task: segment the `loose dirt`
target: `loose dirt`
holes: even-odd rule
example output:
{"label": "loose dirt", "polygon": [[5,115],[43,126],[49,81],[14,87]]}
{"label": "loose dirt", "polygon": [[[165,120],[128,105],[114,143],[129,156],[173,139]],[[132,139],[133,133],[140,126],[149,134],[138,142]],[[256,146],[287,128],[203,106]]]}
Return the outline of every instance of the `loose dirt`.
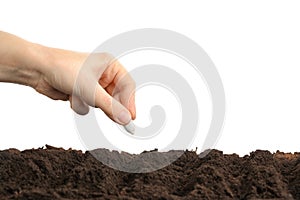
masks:
{"label": "loose dirt", "polygon": [[[242,157],[235,154],[225,155],[220,151],[212,150],[207,156],[202,157],[191,151],[186,151],[177,161],[162,169],[149,173],[128,173],[115,170],[104,165],[94,158],[90,152],[83,153],[75,150],[65,150],[49,146],[45,149],[36,149],[21,151],[14,149],[0,151],[0,199],[60,199],[64,200],[71,199],[126,199],[130,200],[137,199],[254,199],[300,199],[300,153],[285,153],[277,152],[273,154],[267,151],[258,150]],[[111,157],[125,155],[124,160],[129,154],[117,154],[104,149],[99,149],[98,152],[111,153]]]}

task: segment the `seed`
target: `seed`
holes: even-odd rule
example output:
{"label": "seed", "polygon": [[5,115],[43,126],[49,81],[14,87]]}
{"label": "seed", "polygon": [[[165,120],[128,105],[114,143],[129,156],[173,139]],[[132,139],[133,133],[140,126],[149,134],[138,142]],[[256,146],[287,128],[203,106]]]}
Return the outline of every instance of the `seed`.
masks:
{"label": "seed", "polygon": [[126,125],[124,125],[125,130],[133,135],[135,132],[135,126],[132,120]]}

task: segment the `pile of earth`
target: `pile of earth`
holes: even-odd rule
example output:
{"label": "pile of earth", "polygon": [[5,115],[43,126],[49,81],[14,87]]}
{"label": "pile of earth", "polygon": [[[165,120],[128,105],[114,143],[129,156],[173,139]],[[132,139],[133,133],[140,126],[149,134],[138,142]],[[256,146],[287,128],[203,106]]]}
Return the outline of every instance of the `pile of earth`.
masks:
{"label": "pile of earth", "polygon": [[[205,156],[199,156],[195,151],[184,151],[181,157],[167,167],[148,173],[132,173],[124,172],[110,168],[100,162],[89,152],[85,153],[71,149],[67,150],[47,146],[46,150],[42,148],[22,151],[11,149],[0,151],[0,199],[84,199],[300,199],[300,153],[284,153],[280,152],[272,153],[268,151],[258,150],[240,158],[237,154],[226,155],[217,150],[212,150]],[[112,160],[131,159],[137,156],[126,153],[111,152],[105,149],[99,149],[95,151],[100,155],[108,155]],[[163,157],[175,151],[161,153],[157,151],[155,155]],[[146,155],[151,152],[144,152],[141,154]]]}

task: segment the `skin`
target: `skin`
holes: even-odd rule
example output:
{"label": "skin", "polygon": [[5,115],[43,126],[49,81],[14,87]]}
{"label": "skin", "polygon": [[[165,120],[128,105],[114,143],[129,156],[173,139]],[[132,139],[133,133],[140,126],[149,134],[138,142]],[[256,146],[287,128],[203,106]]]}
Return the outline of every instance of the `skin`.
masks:
{"label": "skin", "polygon": [[77,113],[83,115],[88,113],[89,109],[88,105],[99,108],[109,117],[114,121],[122,125],[128,124],[131,120],[136,118],[135,97],[134,91],[135,89],[135,83],[126,70],[113,56],[107,53],[97,53],[89,54],[47,47],[27,41],[8,33],[0,31],[0,82],[7,82],[20,84],[32,87],[38,92],[52,99],[57,100],[70,101],[71,108]]}

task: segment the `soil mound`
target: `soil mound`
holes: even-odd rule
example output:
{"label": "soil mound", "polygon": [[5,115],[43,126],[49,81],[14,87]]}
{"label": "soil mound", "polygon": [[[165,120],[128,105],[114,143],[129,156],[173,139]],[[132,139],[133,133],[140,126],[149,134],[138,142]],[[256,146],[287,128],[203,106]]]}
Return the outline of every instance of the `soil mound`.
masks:
{"label": "soil mound", "polygon": [[[273,154],[267,151],[258,150],[244,157],[240,157],[236,154],[224,155],[221,151],[213,150],[204,157],[198,155],[191,151],[185,151],[180,158],[165,168],[149,173],[128,173],[115,170],[104,165],[93,157],[90,152],[83,153],[72,149],[67,150],[52,147],[47,145],[47,149],[36,149],[21,151],[14,149],[0,151],[0,199],[83,199],[202,199],[300,199],[300,153],[287,153],[277,152]],[[119,159],[124,155],[124,159],[132,159],[132,155],[124,153],[121,154],[102,149],[96,151],[105,154],[111,154],[112,160]],[[146,154],[151,152],[142,152]]]}

